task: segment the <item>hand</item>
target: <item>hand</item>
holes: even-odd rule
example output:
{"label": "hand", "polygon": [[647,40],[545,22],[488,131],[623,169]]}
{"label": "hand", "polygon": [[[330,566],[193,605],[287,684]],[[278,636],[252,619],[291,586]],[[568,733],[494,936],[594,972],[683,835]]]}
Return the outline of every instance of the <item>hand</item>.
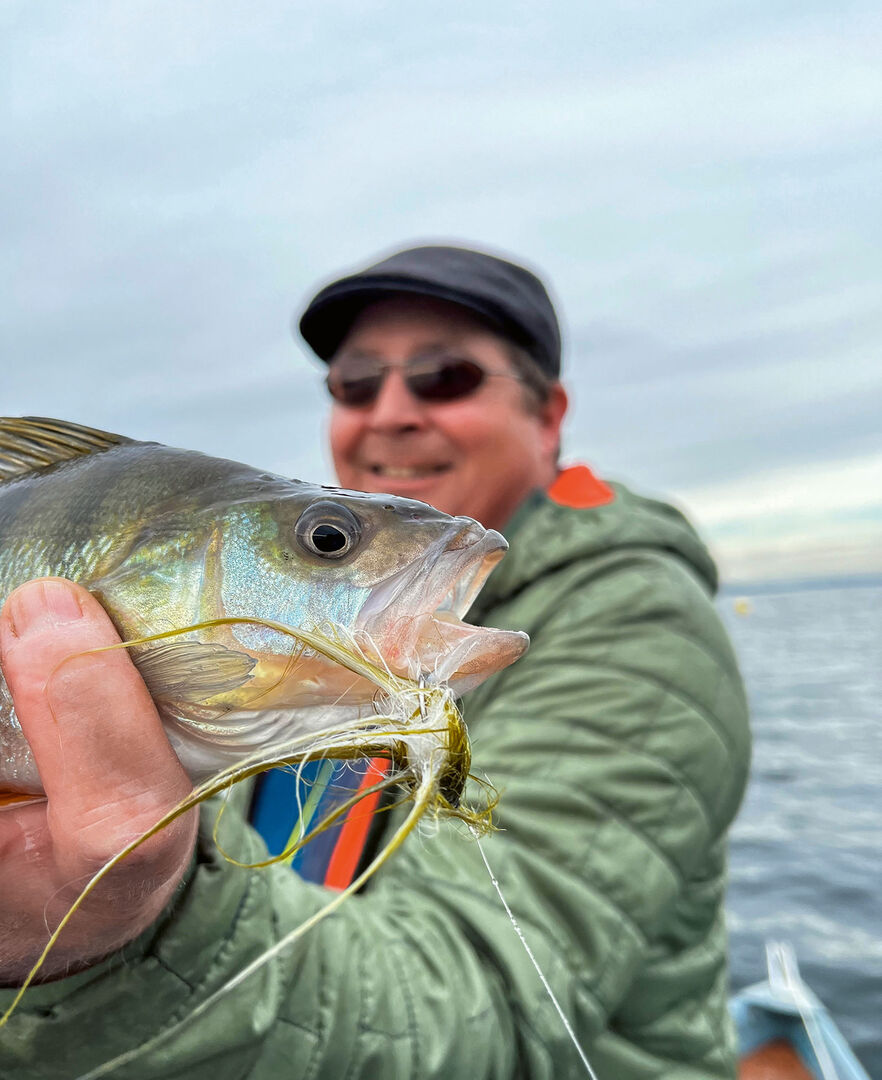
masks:
{"label": "hand", "polygon": [[[120,641],[114,626],[97,601],[85,590],[65,580],[49,578],[26,583],[11,594],[0,615],[0,659],[21,726],[36,758],[48,801],[0,810],[0,984],[21,985],[54,929],[91,876],[130,841],[147,830],[188,793],[192,785],[165,737],[156,709],[125,649],[82,656],[83,651]],[[196,814],[193,810],[132,852],[101,882],[61,934],[38,978],[57,977],[90,965],[138,935],[152,923],[166,905],[189,862],[195,838]]]}

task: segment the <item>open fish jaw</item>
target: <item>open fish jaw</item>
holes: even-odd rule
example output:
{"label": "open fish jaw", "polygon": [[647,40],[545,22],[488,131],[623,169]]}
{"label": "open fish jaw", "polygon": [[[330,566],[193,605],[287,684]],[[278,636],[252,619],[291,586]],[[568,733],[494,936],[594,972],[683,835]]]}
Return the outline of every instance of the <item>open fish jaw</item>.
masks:
{"label": "open fish jaw", "polygon": [[462,621],[489,575],[508,547],[500,533],[485,529],[469,519],[459,518],[426,554],[425,558],[405,568],[376,587],[359,614],[355,629],[357,638],[396,674],[415,679],[422,677],[434,682],[448,682],[456,693],[464,693],[518,658],[529,644],[526,633],[475,626]]}

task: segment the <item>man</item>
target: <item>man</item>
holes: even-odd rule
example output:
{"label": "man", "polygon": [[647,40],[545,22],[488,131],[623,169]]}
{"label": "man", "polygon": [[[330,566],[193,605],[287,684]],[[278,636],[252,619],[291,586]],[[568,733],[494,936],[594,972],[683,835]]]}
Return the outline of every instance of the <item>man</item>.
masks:
{"label": "man", "polygon": [[[531,633],[528,656],[469,695],[463,706],[474,738],[474,765],[500,789],[499,832],[483,842],[493,869],[581,1045],[600,1080],[733,1077],[734,1053],[726,1009],[725,937],[722,919],[726,833],[743,793],[749,752],[746,711],[736,664],[711,602],[716,572],[703,546],[678,511],[598,480],[584,466],[560,471],[556,458],[567,397],[559,382],[560,338],[554,311],[538,278],[510,262],[465,249],[434,247],[408,250],[323,288],[302,315],[301,333],[328,367],[332,452],[342,485],[415,497],[504,529],[512,545],[469,617]],[[558,1077],[583,1075],[579,1056],[491,886],[479,851],[471,839],[443,826],[433,837],[408,843],[360,895],[215,1008],[130,1065],[129,1077]],[[0,1059],[3,1076],[71,1075],[142,1042],[182,1017],[255,955],[325,902],[326,891],[285,869],[242,876],[202,844],[189,868],[190,825],[169,838],[157,837],[112,892],[115,908],[86,912],[65,961],[86,971],[29,992]],[[54,861],[43,854],[39,872],[74,877],[102,854],[93,826],[128,806],[135,817],[173,803],[181,784],[138,680],[118,652],[82,660],[61,686],[48,678],[60,656],[113,638],[95,605],[65,585],[43,583],[14,593],[0,626],[3,666],[50,783],[72,759],[87,777],[67,808],[90,839],[86,845],[56,813],[45,826],[56,836]],[[116,748],[132,729],[136,711],[147,776]],[[24,843],[10,842],[12,858],[32,877]],[[77,722],[96,716],[98,732],[83,745]],[[140,934],[122,953],[96,963],[96,956]],[[81,1035],[100,1023],[100,1054]],[[19,923],[35,934],[32,914]],[[180,874],[185,885],[167,902]]]}

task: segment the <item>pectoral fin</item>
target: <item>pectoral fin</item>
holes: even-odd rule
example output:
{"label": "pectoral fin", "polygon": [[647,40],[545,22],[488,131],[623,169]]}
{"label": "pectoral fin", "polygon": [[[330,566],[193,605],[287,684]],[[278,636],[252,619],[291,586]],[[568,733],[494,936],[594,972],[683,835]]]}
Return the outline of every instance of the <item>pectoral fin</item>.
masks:
{"label": "pectoral fin", "polygon": [[218,644],[205,644],[197,642],[179,641],[158,645],[133,658],[152,696],[159,700],[168,700],[198,704],[217,695],[234,690],[251,678],[251,671],[256,662],[251,656]]}

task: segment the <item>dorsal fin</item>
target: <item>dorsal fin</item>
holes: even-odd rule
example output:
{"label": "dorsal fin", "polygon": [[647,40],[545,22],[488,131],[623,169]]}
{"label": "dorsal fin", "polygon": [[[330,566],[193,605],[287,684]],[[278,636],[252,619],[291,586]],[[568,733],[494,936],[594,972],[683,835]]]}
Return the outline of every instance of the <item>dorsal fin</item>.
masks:
{"label": "dorsal fin", "polygon": [[108,449],[113,446],[134,441],[125,437],[61,420],[37,417],[0,417],[0,483],[61,462]]}

